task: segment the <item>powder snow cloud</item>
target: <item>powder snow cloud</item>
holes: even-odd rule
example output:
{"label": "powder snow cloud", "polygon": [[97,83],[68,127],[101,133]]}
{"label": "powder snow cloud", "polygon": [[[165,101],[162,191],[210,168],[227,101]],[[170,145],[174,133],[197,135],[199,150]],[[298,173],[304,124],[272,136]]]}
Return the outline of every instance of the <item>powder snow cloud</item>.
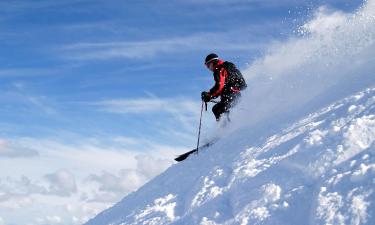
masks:
{"label": "powder snow cloud", "polygon": [[[236,118],[244,125],[243,120],[247,121],[245,126],[273,119],[276,111],[279,118],[288,119],[282,117],[292,111],[302,116],[306,111],[307,103],[309,109],[322,107],[330,101],[336,100],[356,91],[360,90],[368,85],[366,78],[373,78],[374,64],[368,62],[373,59],[375,32],[374,1],[368,1],[366,5],[353,14],[344,13],[340,11],[320,7],[315,13],[315,17],[296,30],[300,33],[300,37],[292,37],[286,42],[282,42],[271,45],[266,55],[252,63],[244,73],[248,80],[249,86],[242,99],[241,110],[235,110]],[[330,91],[334,91],[330,99],[317,99],[319,95]],[[347,87],[349,83],[353,85]],[[318,25],[325,24],[325,26]]]}

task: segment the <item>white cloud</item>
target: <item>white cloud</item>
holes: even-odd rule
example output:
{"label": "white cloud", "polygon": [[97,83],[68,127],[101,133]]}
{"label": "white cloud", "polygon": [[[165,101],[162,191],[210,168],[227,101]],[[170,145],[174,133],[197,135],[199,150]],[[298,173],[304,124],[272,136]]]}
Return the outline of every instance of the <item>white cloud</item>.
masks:
{"label": "white cloud", "polygon": [[[85,221],[114,202],[119,200],[130,192],[136,189],[171,165],[173,156],[179,152],[185,152],[186,148],[162,145],[145,139],[139,139],[124,137],[113,137],[109,136],[97,138],[78,138],[68,139],[59,139],[13,138],[11,142],[13,147],[30,146],[31,150],[41,152],[38,158],[19,158],[15,159],[5,158],[0,158],[0,163],[6,170],[0,171],[0,178],[8,176],[22,178],[16,179],[12,178],[0,180],[0,207],[8,210],[25,208],[29,213],[31,209],[41,218],[45,219],[44,215],[51,215],[55,212],[62,212],[56,215],[66,220],[66,215],[74,215],[77,221]],[[73,212],[61,211],[61,204],[67,203],[90,208],[87,212],[76,208]],[[85,182],[85,179],[92,174],[90,182]],[[139,150],[151,156],[139,155]],[[42,213],[45,207],[49,208],[48,212]],[[143,146],[142,150],[137,149],[139,145]],[[46,171],[54,172],[46,175]],[[11,218],[7,215],[4,219]]]}
{"label": "white cloud", "polygon": [[94,193],[94,195],[84,196],[82,197],[88,201],[110,202],[117,201],[125,195],[135,190],[151,179],[155,176],[159,174],[169,167],[171,163],[170,160],[157,159],[151,156],[145,155],[136,155],[137,164],[136,168],[132,169],[122,169],[116,174],[104,171],[99,174],[93,174],[88,177],[87,180],[90,183],[95,182],[98,186],[97,190]]}
{"label": "white cloud", "polygon": [[[43,153],[38,159],[22,161],[23,165],[22,168],[29,168],[21,170],[24,172],[18,172],[16,165],[7,159],[3,159],[2,164],[10,170],[0,172],[1,175],[8,175],[7,171],[13,171],[11,175],[22,174],[29,172],[36,173],[45,173],[46,169],[58,170],[64,168],[81,176],[87,172],[94,172],[103,170],[110,171],[117,171],[120,169],[132,169],[136,168],[137,162],[136,156],[139,155],[139,151],[138,146],[142,146],[141,150],[148,154],[163,158],[168,158],[178,152],[186,150],[183,146],[171,146],[158,144],[146,139],[132,139],[131,143],[138,149],[132,149],[120,142],[120,143],[113,141],[117,137],[101,137],[101,139],[94,138],[86,139],[69,139],[69,145],[63,140],[28,138],[13,139],[15,146],[31,146]],[[70,169],[80,167],[84,165],[85,170]]]}
{"label": "white cloud", "polygon": [[48,180],[49,184],[49,194],[53,194],[61,196],[69,196],[77,191],[77,187],[75,178],[73,174],[68,171],[64,170],[60,170],[54,173],[45,175],[45,179]]}
{"label": "white cloud", "polygon": [[92,218],[104,210],[108,208],[114,204],[107,204],[99,203],[87,202],[83,202],[79,204],[75,204],[69,212],[70,215],[74,215],[71,218],[72,223],[75,224],[80,225],[85,223],[91,218]]}
{"label": "white cloud", "polygon": [[37,151],[26,146],[19,145],[10,140],[0,139],[0,157],[16,158],[19,157],[34,157],[39,155],[38,151]]}
{"label": "white cloud", "polygon": [[19,209],[23,207],[29,206],[34,203],[34,198],[33,200],[32,195],[39,194],[46,194],[47,190],[40,183],[33,181],[29,178],[23,175],[19,180],[8,177],[9,178],[0,179],[0,207],[8,208],[13,209]]}
{"label": "white cloud", "polygon": [[61,224],[63,223],[63,219],[59,216],[55,215],[51,216],[46,216],[43,218],[38,218],[36,219],[37,223],[42,224],[47,224],[52,225],[57,224]]}
{"label": "white cloud", "polygon": [[[141,185],[161,172],[171,165],[173,156],[178,152],[185,152],[186,148],[162,145],[145,140],[139,140],[129,139],[125,138],[126,145],[135,145],[142,143],[148,155],[139,155],[139,153],[125,148],[121,138],[120,144],[115,142],[108,144],[107,141],[91,140],[80,140],[83,142],[68,145],[61,142],[49,140],[42,140],[27,138],[23,138],[14,142],[23,145],[28,145],[38,149],[44,154],[34,160],[27,160],[22,162],[21,173],[28,173],[34,175],[34,181],[24,176],[18,180],[10,179],[0,182],[0,192],[4,193],[8,197],[4,201],[16,196],[20,195],[28,197],[44,197],[53,198],[51,197],[75,198],[79,196],[83,196],[85,201],[100,202],[113,202],[131,191],[137,189]],[[15,164],[8,160],[3,160],[1,165],[9,169],[0,173],[6,176],[16,176],[18,168],[20,169],[19,164]],[[97,185],[89,185],[82,181],[92,174],[89,180],[93,181]],[[50,174],[44,175],[46,169],[57,171]],[[39,181],[35,174],[41,174]],[[14,171],[11,175],[8,171]],[[62,170],[59,168],[67,168]]]}
{"label": "white cloud", "polygon": [[50,224],[59,224],[63,222],[61,221],[63,221],[61,217],[57,216],[47,216],[46,219],[49,225]]}
{"label": "white cloud", "polygon": [[[143,175],[139,173],[135,170],[120,170],[118,174],[115,174],[103,171],[102,173],[98,175],[94,174],[89,176],[87,180],[91,182],[96,182],[99,186],[98,192],[95,197],[101,196],[102,199],[104,194],[107,196],[118,198],[122,195],[123,196],[132,191],[133,191],[141,185],[145,183],[146,179]],[[111,199],[112,202],[115,199]],[[92,199],[95,201],[96,199]]]}
{"label": "white cloud", "polygon": [[0,208],[7,209],[11,209],[18,210],[26,207],[30,206],[36,201],[30,197],[26,196],[18,195],[7,195],[5,200],[0,200]]}
{"label": "white cloud", "polygon": [[0,218],[0,225],[5,225],[5,222],[3,218],[1,216]]}
{"label": "white cloud", "polygon": [[162,172],[169,167],[170,163],[170,160],[161,159],[157,159],[149,155],[138,155],[137,157],[136,155],[137,163],[137,170],[138,170],[140,174],[142,174],[148,179],[150,179],[154,177]]}
{"label": "white cloud", "polygon": [[107,146],[101,143],[94,144],[89,142],[85,143],[79,143],[68,145],[58,142],[50,142],[52,143],[45,142],[41,148],[46,149],[49,158],[57,165],[63,168],[81,167],[83,164],[87,169],[79,171],[75,171],[75,174],[81,174],[90,170],[108,170],[110,171],[125,167],[131,168],[135,163],[133,158],[135,154],[132,150],[126,149],[116,146]]}

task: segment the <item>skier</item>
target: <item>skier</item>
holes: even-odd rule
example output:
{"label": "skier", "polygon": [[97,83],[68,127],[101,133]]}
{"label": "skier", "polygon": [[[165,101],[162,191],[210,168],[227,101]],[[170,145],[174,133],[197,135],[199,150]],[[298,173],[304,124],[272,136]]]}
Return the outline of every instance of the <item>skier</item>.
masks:
{"label": "skier", "polygon": [[213,106],[212,110],[215,116],[216,121],[220,121],[221,115],[225,113],[225,114],[229,115],[229,109],[236,105],[241,95],[240,91],[244,90],[247,86],[246,82],[241,73],[236,67],[233,63],[221,60],[216,53],[210,53],[205,59],[205,64],[208,69],[213,72],[213,76],[215,81],[215,85],[208,91],[201,92],[201,97],[204,102],[210,102],[211,100],[220,96],[220,101]]}

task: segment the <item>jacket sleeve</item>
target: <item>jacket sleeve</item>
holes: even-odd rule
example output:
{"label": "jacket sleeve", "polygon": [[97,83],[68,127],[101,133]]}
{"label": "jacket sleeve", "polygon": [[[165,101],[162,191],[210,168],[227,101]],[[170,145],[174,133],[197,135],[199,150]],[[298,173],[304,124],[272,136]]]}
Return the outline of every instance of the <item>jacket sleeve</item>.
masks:
{"label": "jacket sleeve", "polygon": [[222,92],[224,88],[225,80],[227,76],[227,71],[223,68],[222,68],[219,70],[214,72],[214,76],[215,84],[210,90],[209,92],[212,98],[213,97],[218,97]]}

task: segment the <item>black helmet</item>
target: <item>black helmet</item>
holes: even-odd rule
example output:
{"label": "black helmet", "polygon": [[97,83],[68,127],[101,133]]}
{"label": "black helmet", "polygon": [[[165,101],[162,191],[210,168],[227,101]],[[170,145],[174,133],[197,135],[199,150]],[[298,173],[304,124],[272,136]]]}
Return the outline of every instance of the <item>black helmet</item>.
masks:
{"label": "black helmet", "polygon": [[206,65],[210,62],[214,60],[217,60],[218,59],[218,55],[214,53],[210,53],[212,54],[207,55],[205,59],[205,63]]}

